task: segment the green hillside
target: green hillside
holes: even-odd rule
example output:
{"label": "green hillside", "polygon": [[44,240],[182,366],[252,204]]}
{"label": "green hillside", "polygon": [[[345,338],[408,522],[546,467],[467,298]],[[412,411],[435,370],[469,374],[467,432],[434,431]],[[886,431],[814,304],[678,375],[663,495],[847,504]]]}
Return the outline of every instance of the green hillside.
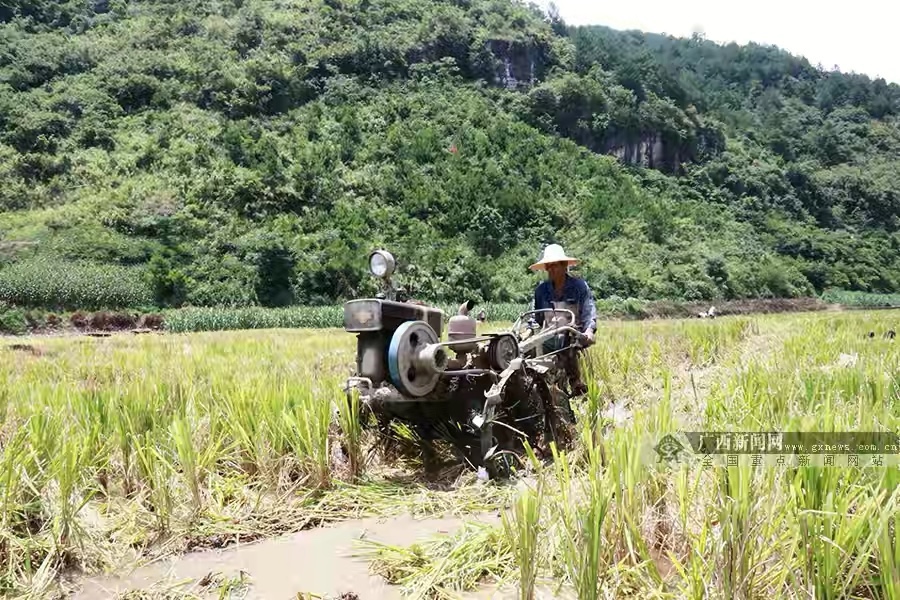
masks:
{"label": "green hillside", "polygon": [[831,288],[879,293],[900,291],[900,87],[863,76],[824,72],[781,50],[613,31],[602,27],[574,28],[510,0],[350,0],[94,1],[0,0],[0,300],[17,305],[64,309],[177,306],[326,304],[372,290],[365,263],[368,250],[382,244],[400,259],[402,282],[416,297],[451,303],[466,295],[493,302],[527,302],[537,277],[526,270],[544,244],[556,241],[584,260],[581,270],[599,296],[694,300],[807,295]]}

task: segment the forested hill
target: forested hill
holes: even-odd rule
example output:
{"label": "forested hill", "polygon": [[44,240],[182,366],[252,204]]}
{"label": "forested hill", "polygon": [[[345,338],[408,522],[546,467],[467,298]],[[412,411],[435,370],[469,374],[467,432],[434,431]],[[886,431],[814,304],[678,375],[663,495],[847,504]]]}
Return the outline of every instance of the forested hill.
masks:
{"label": "forested hill", "polygon": [[386,246],[402,261],[401,281],[417,297],[433,300],[529,300],[537,276],[526,269],[547,242],[559,242],[584,261],[581,269],[599,297],[698,299],[807,295],[830,288],[883,292],[900,290],[900,87],[863,76],[826,72],[777,49],[613,31],[602,27],[575,28],[510,0],[69,0],[0,0],[0,301],[64,308],[329,303],[372,290],[365,262],[370,248]]}

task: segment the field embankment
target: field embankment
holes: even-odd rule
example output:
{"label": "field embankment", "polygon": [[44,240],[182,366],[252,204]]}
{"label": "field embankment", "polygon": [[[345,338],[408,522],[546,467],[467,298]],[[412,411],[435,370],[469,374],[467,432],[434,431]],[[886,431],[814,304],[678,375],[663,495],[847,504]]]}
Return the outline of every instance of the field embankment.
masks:
{"label": "field embankment", "polygon": [[[227,308],[193,307],[155,311],[102,310],[91,312],[82,311],[58,313],[37,309],[0,309],[0,333],[10,335],[77,333],[91,333],[168,331],[174,333],[258,329],[276,329],[339,328],[343,326],[343,306],[330,306],[302,306],[279,308]],[[597,299],[598,318],[605,320],[631,320],[675,318],[694,318],[714,306],[719,316],[781,313],[786,312],[809,312],[834,308],[886,308],[900,306],[900,297],[885,295],[834,293],[821,298],[760,299],[708,302],[647,301],[634,299]],[[524,311],[529,310],[529,305],[488,303],[476,306],[475,314],[483,309],[487,320],[498,322],[512,322]],[[447,317],[456,314],[457,306],[440,305]]]}

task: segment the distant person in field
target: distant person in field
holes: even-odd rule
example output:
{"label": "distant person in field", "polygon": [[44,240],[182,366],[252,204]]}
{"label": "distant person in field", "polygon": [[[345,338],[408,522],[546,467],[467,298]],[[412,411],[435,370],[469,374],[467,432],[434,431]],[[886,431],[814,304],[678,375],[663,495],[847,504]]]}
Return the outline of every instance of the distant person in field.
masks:
{"label": "distant person in field", "polygon": [[[529,267],[533,271],[547,271],[547,278],[536,287],[534,295],[534,310],[556,309],[568,309],[575,315],[575,323],[571,325],[583,334],[585,347],[593,344],[596,330],[596,308],[591,290],[585,280],[570,275],[568,271],[571,266],[578,264],[578,259],[567,256],[561,245],[551,244],[545,248],[540,259]],[[573,364],[567,364],[573,391],[577,395],[585,393],[586,387],[582,380],[577,358]],[[543,325],[546,313],[536,313],[535,319],[539,325]],[[552,351],[555,345],[551,342],[545,346],[545,351]]]}

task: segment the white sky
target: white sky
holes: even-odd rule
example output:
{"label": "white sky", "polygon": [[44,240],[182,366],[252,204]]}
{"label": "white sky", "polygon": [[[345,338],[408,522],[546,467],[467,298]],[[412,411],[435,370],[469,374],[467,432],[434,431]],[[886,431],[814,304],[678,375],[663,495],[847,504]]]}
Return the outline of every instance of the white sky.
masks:
{"label": "white sky", "polygon": [[[814,66],[820,63],[828,70],[837,65],[841,71],[863,73],[872,78],[881,77],[900,84],[900,39],[898,35],[900,4],[895,0],[859,0],[838,3],[833,0],[746,0],[739,2],[724,0],[554,0],[562,17],[570,25],[598,24],[618,29],[635,29],[678,36],[690,36],[694,30],[702,31],[709,40],[719,42],[774,44],[794,54],[806,57]],[[537,0],[540,5],[547,6],[549,0]]]}

